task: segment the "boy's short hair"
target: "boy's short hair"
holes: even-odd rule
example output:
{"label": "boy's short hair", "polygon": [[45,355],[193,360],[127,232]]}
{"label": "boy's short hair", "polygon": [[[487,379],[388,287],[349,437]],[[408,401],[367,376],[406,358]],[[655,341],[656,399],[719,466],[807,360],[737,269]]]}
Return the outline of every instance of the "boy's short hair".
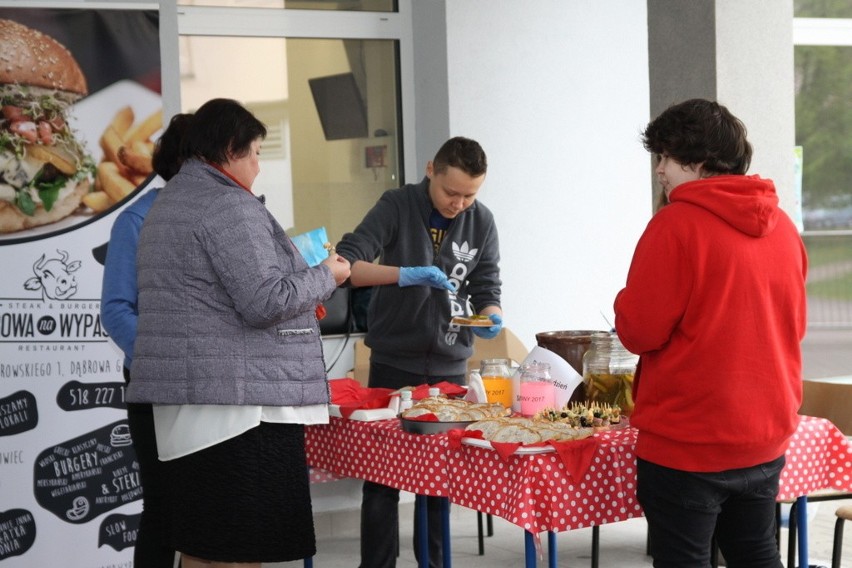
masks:
{"label": "boy's short hair", "polygon": [[434,173],[444,173],[448,167],[455,167],[460,169],[470,176],[475,178],[484,175],[487,170],[487,161],[485,153],[479,143],[471,139],[463,137],[455,137],[446,141],[437,152],[432,162]]}
{"label": "boy's short hair", "polygon": [[683,165],[703,163],[704,170],[711,174],[745,174],[749,167],[752,154],[752,145],[748,142],[746,126],[724,106],[716,102],[703,99],[691,99],[671,106],[649,123],[643,134],[643,145],[649,151],[657,155],[666,154]]}

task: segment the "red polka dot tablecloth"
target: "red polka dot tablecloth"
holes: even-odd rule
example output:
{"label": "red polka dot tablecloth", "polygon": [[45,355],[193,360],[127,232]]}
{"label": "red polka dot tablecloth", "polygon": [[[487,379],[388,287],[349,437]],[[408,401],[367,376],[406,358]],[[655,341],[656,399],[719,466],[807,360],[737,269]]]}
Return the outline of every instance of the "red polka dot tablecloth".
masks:
{"label": "red polka dot tablecloth", "polygon": [[582,479],[575,480],[566,471],[556,453],[517,454],[504,461],[493,450],[465,445],[450,454],[449,465],[451,502],[501,517],[533,533],[544,531],[563,531],[624,520],[643,515],[635,496],[636,484],[636,459],[633,451],[636,440],[636,429],[627,429],[596,433],[599,443],[589,468]]}
{"label": "red polka dot tablecloth", "polygon": [[344,476],[340,476],[332,472],[319,468],[311,467],[309,470],[309,482],[312,484],[324,483],[336,481],[345,478]]}
{"label": "red polka dot tablecloth", "polygon": [[781,475],[778,500],[786,501],[823,489],[833,489],[843,491],[852,491],[852,448],[849,441],[837,427],[827,420],[813,417],[803,417],[786,453],[786,465]]}
{"label": "red polka dot tablecloth", "polygon": [[[643,515],[636,497],[636,458],[634,452],[637,433],[633,428],[597,433],[599,444],[589,468],[580,480],[575,480],[565,469],[556,453],[529,453],[511,456],[504,462],[493,449],[464,445],[457,449],[450,449],[446,434],[419,435],[402,432],[398,420],[363,422],[332,418],[330,424],[306,427],[308,463],[336,475],[364,479],[423,495],[448,496],[451,502],[501,517],[533,533],[544,531],[562,531],[620,521]],[[852,450],[846,437],[830,422],[822,418],[803,417],[787,452],[787,464],[781,476],[779,500],[790,500],[817,490],[830,488],[852,492]]]}
{"label": "red polka dot tablecloth", "polygon": [[314,425],[306,428],[306,447],[308,464],[314,468],[320,468],[341,476],[358,478],[386,485],[417,494],[431,496],[448,496],[447,464],[448,452],[446,435],[420,435],[403,432],[398,419],[369,422],[331,418],[329,425]]}

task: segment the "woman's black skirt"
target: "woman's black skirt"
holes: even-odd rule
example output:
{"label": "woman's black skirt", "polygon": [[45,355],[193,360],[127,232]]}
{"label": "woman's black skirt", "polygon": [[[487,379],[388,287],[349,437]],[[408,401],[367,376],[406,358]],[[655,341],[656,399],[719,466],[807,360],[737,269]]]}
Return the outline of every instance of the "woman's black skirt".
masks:
{"label": "woman's black skirt", "polygon": [[301,424],[263,423],[237,437],[184,457],[165,462],[172,501],[172,534],[174,547],[178,551],[201,559],[222,562],[283,562],[314,556],[316,547],[305,452],[304,428]]}

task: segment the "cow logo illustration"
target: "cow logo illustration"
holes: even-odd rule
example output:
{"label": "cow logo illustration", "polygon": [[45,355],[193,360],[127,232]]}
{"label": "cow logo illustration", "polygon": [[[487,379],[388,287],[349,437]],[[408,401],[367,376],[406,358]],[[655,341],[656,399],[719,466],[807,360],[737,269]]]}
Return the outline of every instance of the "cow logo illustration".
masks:
{"label": "cow logo illustration", "polygon": [[24,289],[34,291],[41,289],[43,300],[63,300],[73,297],[77,290],[76,277],[72,274],[79,269],[82,263],[77,260],[68,262],[69,254],[65,251],[57,250],[61,258],[47,258],[44,254],[33,264],[33,271],[35,276],[25,280]]}
{"label": "cow logo illustration", "polygon": [[452,248],[454,256],[460,261],[465,262],[469,262],[475,257],[478,252],[477,248],[470,249],[469,245],[467,241],[466,241],[460,246],[455,242],[452,243]]}

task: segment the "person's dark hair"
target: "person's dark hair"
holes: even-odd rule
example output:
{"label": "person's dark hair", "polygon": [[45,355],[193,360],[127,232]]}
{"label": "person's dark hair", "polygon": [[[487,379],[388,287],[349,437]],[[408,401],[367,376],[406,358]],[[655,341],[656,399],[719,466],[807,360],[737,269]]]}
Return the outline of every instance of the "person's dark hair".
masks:
{"label": "person's dark hair", "polygon": [[682,165],[703,164],[704,170],[711,174],[745,174],[749,167],[752,154],[752,146],[747,140],[747,132],[744,124],[724,106],[716,102],[703,99],[691,99],[671,106],[651,122],[647,126],[643,134],[643,145],[649,151],[657,155],[667,154]]}
{"label": "person's dark hair", "polygon": [[265,125],[237,101],[231,99],[217,98],[204,103],[194,114],[191,126],[185,136],[181,152],[187,157],[191,156],[220,165],[227,163],[231,157],[241,158],[247,155],[251,148],[251,144],[256,140],[265,138],[267,133]]}
{"label": "person's dark hair", "polygon": [[182,152],[182,143],[192,121],[192,114],[177,114],[171,118],[167,127],[155,144],[152,159],[153,170],[161,177],[167,181],[177,173],[186,157]]}
{"label": "person's dark hair", "polygon": [[446,141],[437,152],[433,160],[433,172],[442,173],[446,171],[448,167],[457,167],[473,178],[484,175],[487,170],[487,161],[485,153],[477,141],[463,137],[455,137]]}

